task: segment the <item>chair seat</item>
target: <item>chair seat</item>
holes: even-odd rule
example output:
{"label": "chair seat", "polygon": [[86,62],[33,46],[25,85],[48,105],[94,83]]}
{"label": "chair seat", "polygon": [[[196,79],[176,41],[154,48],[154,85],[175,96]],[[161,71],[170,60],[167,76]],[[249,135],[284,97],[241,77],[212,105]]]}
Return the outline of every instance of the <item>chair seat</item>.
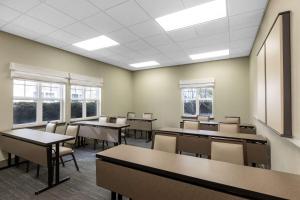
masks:
{"label": "chair seat", "polygon": [[[60,146],[59,149],[59,155],[62,156],[74,153],[74,150],[70,148],[62,146]],[[55,150],[54,148],[53,150]]]}

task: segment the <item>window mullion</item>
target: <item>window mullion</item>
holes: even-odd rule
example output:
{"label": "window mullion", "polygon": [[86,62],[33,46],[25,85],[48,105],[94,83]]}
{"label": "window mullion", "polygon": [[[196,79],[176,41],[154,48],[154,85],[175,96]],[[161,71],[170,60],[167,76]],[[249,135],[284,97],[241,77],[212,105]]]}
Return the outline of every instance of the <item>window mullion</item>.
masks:
{"label": "window mullion", "polygon": [[37,87],[37,124],[41,124],[43,122],[42,118],[43,116],[42,106],[42,102],[41,87],[40,82],[38,82]]}

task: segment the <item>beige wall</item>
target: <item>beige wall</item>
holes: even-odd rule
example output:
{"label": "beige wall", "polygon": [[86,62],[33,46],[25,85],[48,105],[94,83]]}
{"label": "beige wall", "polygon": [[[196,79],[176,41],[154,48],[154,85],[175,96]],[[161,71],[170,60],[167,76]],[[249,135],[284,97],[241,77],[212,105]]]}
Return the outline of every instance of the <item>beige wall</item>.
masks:
{"label": "beige wall", "polygon": [[299,124],[300,116],[300,93],[299,89],[300,85],[300,81],[299,77],[300,71],[300,58],[299,54],[300,50],[300,4],[299,0],[270,0],[265,16],[251,54],[250,59],[250,94],[251,100],[250,104],[252,120],[257,126],[259,134],[265,135],[270,140],[272,156],[271,157],[273,169],[283,171],[300,174],[300,149],[286,139],[282,138],[278,136],[264,125],[255,120],[256,108],[256,55],[260,46],[261,46],[276,17],[279,12],[291,10],[292,11],[291,20],[291,32],[292,54],[292,93],[293,125],[293,132],[295,139],[292,140],[297,143],[297,138],[300,139],[300,122]]}
{"label": "beige wall", "polygon": [[215,102],[214,111],[216,120],[221,121],[225,115],[241,116],[241,120],[245,123],[249,121],[249,65],[248,58],[239,58],[226,60],[201,63],[186,65],[146,70],[134,72],[133,77],[133,91],[134,97],[133,99],[134,111],[140,114],[144,112],[152,112],[158,120],[155,124],[155,127],[170,126],[178,128],[182,113],[181,92],[179,86],[179,80],[185,80],[207,78],[215,78]]}
{"label": "beige wall", "polygon": [[[15,36],[2,32],[0,32],[0,102],[0,131],[12,128],[12,82],[10,78],[9,63],[13,62],[57,70],[76,73],[89,76],[103,77],[104,81],[104,85],[102,89],[102,114],[111,115],[125,115],[128,110],[132,110],[132,72],[122,69],[113,66],[64,51]],[[2,156],[0,151],[0,161]]]}

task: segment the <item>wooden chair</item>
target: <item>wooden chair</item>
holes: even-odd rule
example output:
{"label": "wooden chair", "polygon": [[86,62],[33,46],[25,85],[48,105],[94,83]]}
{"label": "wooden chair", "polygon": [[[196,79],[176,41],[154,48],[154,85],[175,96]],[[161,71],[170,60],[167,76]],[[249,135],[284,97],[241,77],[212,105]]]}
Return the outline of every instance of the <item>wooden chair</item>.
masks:
{"label": "wooden chair", "polygon": [[220,132],[231,133],[239,133],[239,124],[233,123],[219,123],[218,127],[218,131]]}
{"label": "wooden chair", "polygon": [[225,116],[224,124],[225,123],[233,123],[240,124],[240,117],[230,116]]}
{"label": "wooden chair", "polygon": [[45,132],[54,133],[56,132],[57,127],[57,123],[55,122],[48,122],[45,129]]}
{"label": "wooden chair", "polygon": [[[65,166],[65,162],[68,162],[73,160],[76,167],[77,171],[79,171],[79,168],[76,159],[74,155],[74,149],[76,145],[77,140],[79,132],[79,126],[77,125],[67,125],[67,127],[65,131],[65,135],[72,136],[76,137],[75,138],[74,140],[64,142],[62,145],[59,149],[59,155],[62,165]],[[63,158],[64,157],[69,155],[73,156],[71,160],[64,161]]]}
{"label": "wooden chair", "polygon": [[197,121],[190,121],[186,120],[185,122],[184,120],[183,128],[186,129],[198,130],[199,128],[199,122]]}
{"label": "wooden chair", "polygon": [[177,135],[168,135],[157,133],[156,132],[153,139],[152,148],[152,149],[167,152],[172,153],[176,153],[177,151]]}
{"label": "wooden chair", "polygon": [[142,118],[145,119],[152,119],[153,117],[153,113],[143,113]]}
{"label": "wooden chair", "polygon": [[[127,118],[123,117],[118,117],[116,120],[116,124],[125,125],[127,121]],[[127,144],[126,137],[126,128],[123,128],[121,133],[121,137],[124,139],[125,143],[126,144]]]}
{"label": "wooden chair", "polygon": [[184,135],[181,135],[177,137],[177,150],[180,154],[183,152],[188,153],[192,153],[196,155],[197,158],[200,154],[200,157],[202,157],[202,155],[206,155],[208,159],[209,157],[210,159],[211,151],[211,142],[209,138],[207,137],[188,136]]}
{"label": "wooden chair", "polygon": [[209,116],[199,115],[197,117],[198,122],[199,121],[207,122],[210,121],[210,117]]}
{"label": "wooden chair", "polygon": [[136,116],[135,112],[128,112],[127,114],[127,118],[130,119],[131,118],[135,118]]}
{"label": "wooden chair", "polygon": [[245,150],[244,144],[240,141],[217,139],[212,139],[211,144],[211,159],[214,160],[232,163],[234,164],[245,165],[245,161],[246,161],[245,157],[245,153],[244,148]]}
{"label": "wooden chair", "polygon": [[99,122],[103,122],[104,123],[108,122],[108,117],[106,116],[100,116],[99,118]]}

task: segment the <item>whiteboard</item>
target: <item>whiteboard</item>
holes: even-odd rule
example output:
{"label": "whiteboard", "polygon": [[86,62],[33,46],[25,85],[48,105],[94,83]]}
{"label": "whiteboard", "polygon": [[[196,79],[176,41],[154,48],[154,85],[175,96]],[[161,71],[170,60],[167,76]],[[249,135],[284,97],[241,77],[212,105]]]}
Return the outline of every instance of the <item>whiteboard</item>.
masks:
{"label": "whiteboard", "polygon": [[266,75],[265,70],[265,44],[261,49],[257,56],[257,113],[257,119],[264,123],[266,122],[266,85],[265,80],[266,82],[265,75]]}

